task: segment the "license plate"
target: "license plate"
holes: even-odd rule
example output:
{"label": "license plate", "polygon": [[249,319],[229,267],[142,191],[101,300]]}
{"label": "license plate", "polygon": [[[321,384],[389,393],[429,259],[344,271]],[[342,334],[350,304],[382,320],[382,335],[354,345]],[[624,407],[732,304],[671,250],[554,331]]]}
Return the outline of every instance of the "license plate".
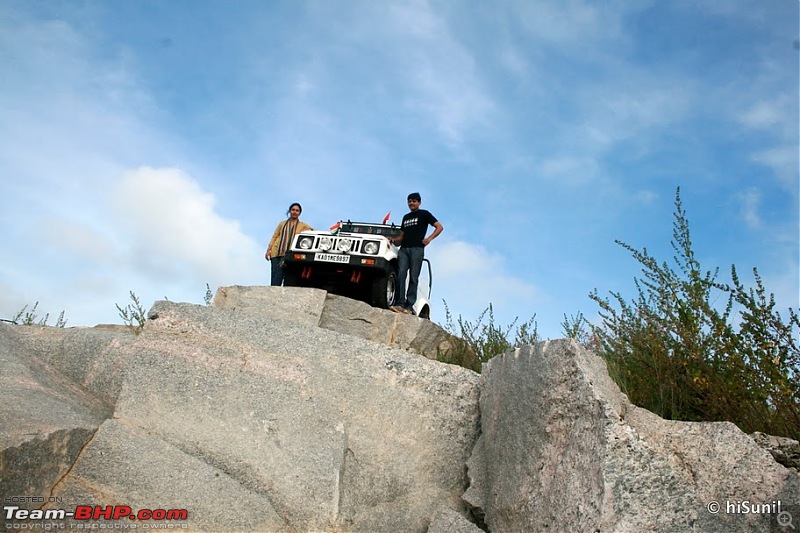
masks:
{"label": "license plate", "polygon": [[319,261],[339,263],[349,263],[349,256],[345,255],[327,254],[322,254],[318,253],[315,257]]}

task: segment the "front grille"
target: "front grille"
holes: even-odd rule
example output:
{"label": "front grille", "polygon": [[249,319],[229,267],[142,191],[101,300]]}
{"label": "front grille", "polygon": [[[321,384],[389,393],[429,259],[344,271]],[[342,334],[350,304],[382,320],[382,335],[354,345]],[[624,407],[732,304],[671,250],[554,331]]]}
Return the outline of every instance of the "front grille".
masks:
{"label": "front grille", "polygon": [[322,251],[320,247],[320,241],[325,238],[332,239],[332,247],[324,252],[336,253],[340,253],[338,247],[340,241],[344,239],[351,241],[351,247],[346,253],[361,253],[361,248],[364,242],[362,239],[355,239],[348,237],[335,236],[331,237],[317,236],[314,241],[312,251]]}

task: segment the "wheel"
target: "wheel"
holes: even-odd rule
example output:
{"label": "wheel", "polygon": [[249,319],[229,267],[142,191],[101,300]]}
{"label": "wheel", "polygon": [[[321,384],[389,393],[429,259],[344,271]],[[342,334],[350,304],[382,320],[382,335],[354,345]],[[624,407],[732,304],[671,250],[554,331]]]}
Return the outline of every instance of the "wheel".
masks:
{"label": "wheel", "polygon": [[430,320],[430,309],[426,304],[421,310],[419,314],[419,318]]}
{"label": "wheel", "polygon": [[386,309],[393,303],[395,295],[396,285],[396,276],[394,272],[391,272],[386,275],[376,278],[372,281],[370,302],[372,306]]}
{"label": "wheel", "polygon": [[284,286],[302,286],[302,281],[299,273],[292,269],[287,268],[284,273]]}

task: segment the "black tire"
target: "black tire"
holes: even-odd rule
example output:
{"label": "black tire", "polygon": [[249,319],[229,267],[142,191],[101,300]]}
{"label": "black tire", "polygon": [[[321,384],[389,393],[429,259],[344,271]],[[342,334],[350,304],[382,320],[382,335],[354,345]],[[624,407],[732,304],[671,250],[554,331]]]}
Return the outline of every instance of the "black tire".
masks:
{"label": "black tire", "polygon": [[393,303],[396,290],[396,276],[394,272],[391,272],[386,275],[374,279],[371,286],[370,302],[372,306],[387,309]]}
{"label": "black tire", "polygon": [[426,305],[425,305],[420,312],[418,316],[423,319],[430,320],[430,308]]}
{"label": "black tire", "polygon": [[283,285],[288,287],[291,286],[302,286],[302,282],[300,274],[293,269],[286,268],[284,274],[284,280]]}

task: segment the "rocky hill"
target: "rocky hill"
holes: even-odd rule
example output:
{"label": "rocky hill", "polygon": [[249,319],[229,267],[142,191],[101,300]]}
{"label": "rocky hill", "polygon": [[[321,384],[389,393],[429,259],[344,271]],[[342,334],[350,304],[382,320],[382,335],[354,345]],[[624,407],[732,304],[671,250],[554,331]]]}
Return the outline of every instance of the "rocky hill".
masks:
{"label": "rocky hill", "polygon": [[431,322],[378,309],[314,289],[261,287],[220,288],[211,307],[156,301],[140,336],[121,326],[67,329],[0,325],[0,493],[5,498],[3,520],[7,528],[83,527],[125,529],[165,528],[198,531],[528,532],[535,531],[771,531],[788,517],[800,523],[800,481],[796,472],[781,465],[751,438],[729,423],[668,422],[630,404],[608,376],[604,362],[572,341],[560,340],[522,347],[491,360],[481,374],[430,359],[452,347],[452,338]]}

